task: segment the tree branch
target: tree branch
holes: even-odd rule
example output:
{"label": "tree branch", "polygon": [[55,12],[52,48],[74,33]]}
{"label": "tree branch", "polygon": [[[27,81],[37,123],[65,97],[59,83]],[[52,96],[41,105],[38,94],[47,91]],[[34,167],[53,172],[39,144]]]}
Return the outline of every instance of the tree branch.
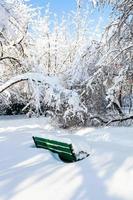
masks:
{"label": "tree branch", "polygon": [[17,76],[12,78],[8,81],[2,85],[0,87],[0,93],[1,93],[13,85],[20,82],[25,81],[32,80],[30,81],[36,82],[40,84],[43,82],[44,82],[45,78],[46,77],[42,75],[37,73],[25,73],[21,75],[17,75]]}
{"label": "tree branch", "polygon": [[131,116],[130,116],[123,118],[114,119],[109,121],[106,125],[106,126],[114,122],[119,122],[117,121],[121,122],[126,121],[130,119],[132,119],[133,121],[133,115]]}
{"label": "tree branch", "polygon": [[23,81],[27,81],[29,79],[27,78],[22,78],[22,79],[14,81],[14,82],[8,84],[6,83],[1,86],[0,87],[0,93],[1,93],[7,89],[15,84]]}
{"label": "tree branch", "polygon": [[3,45],[1,41],[0,40],[1,52],[0,58],[3,57]]}
{"label": "tree branch", "polygon": [[103,125],[104,123],[106,127],[107,126],[112,123],[115,122],[121,122],[126,121],[132,119],[133,121],[133,115],[129,116],[126,117],[113,119],[109,121],[105,121],[107,120],[100,118],[102,117],[96,116],[90,118],[91,120],[95,119],[99,120]]}
{"label": "tree branch", "polygon": [[96,119],[100,121],[100,122],[104,124],[108,123],[109,122],[105,120],[98,116],[94,116],[89,119],[91,120]]}
{"label": "tree branch", "polygon": [[0,61],[6,60],[6,59],[15,61],[18,65],[19,64],[20,67],[21,65],[21,64],[19,60],[13,57],[7,56],[6,57],[2,57],[1,56]]}

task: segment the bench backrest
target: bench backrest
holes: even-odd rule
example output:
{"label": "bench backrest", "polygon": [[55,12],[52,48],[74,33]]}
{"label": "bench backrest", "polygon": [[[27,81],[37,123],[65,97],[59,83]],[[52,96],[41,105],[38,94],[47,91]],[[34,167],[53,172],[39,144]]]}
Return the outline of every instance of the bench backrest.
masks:
{"label": "bench backrest", "polygon": [[76,161],[76,157],[73,151],[73,149],[72,144],[68,144],[66,143],[53,140],[39,137],[35,136],[33,136],[33,139],[35,143],[36,147],[47,149],[55,153],[58,153],[60,158],[65,161],[68,162],[72,162]]}

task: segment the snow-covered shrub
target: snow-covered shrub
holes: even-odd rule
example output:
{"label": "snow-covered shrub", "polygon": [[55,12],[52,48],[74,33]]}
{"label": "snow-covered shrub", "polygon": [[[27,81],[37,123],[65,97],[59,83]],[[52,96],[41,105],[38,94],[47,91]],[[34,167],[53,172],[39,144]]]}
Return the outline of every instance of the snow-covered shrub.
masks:
{"label": "snow-covered shrub", "polygon": [[4,114],[2,115],[7,114],[7,111],[10,107],[10,96],[8,92],[0,94],[0,115],[1,115]]}
{"label": "snow-covered shrub", "polygon": [[[57,77],[53,76],[47,76],[43,74],[35,73],[27,73],[25,74],[19,75],[15,77],[14,77],[8,81],[0,87],[0,93],[8,89],[9,89],[9,94],[11,93],[12,95],[12,91],[10,91],[10,87],[16,85],[16,83],[21,83],[25,81],[28,82],[29,88],[29,92],[27,89],[27,94],[31,93],[31,96],[29,101],[26,105],[25,104],[26,102],[23,98],[22,101],[25,106],[25,107],[21,110],[23,111],[27,109],[30,113],[34,113],[38,115],[42,114],[46,115],[49,112],[53,113],[53,116],[55,116],[58,122],[64,125],[65,126],[76,125],[74,124],[80,123],[84,124],[85,117],[84,119],[84,117],[86,113],[86,108],[83,104],[80,99],[80,97],[76,91],[72,90],[65,89],[61,84]],[[19,99],[16,103],[20,101],[21,97],[19,95]]]}

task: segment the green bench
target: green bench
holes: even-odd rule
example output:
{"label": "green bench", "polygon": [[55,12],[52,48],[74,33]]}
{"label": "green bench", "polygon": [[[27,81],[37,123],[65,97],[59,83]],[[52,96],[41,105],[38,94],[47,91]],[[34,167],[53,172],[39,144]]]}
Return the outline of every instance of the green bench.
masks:
{"label": "green bench", "polygon": [[43,148],[51,151],[58,154],[61,160],[63,160],[65,162],[74,162],[78,160],[76,157],[76,156],[73,149],[72,144],[70,144],[62,142],[49,139],[36,136],[33,136],[34,144],[35,142],[36,147],[41,148]]}

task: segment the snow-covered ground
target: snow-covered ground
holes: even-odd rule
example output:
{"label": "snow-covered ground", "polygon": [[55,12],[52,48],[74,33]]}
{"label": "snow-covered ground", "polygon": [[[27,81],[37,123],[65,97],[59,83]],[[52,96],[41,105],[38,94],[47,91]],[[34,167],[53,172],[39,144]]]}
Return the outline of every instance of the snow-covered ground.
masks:
{"label": "snow-covered ground", "polygon": [[[52,126],[48,119],[42,118],[34,118],[30,119],[19,117],[11,117],[6,117],[0,118],[0,200],[133,200],[133,128],[103,128],[99,129],[91,128],[85,128],[74,130],[62,130],[54,126]],[[77,145],[90,148],[91,155],[82,161],[67,164],[62,162],[47,150],[35,148],[32,139],[32,135],[37,133],[47,134],[47,133],[60,135],[62,137],[68,137]]]}

